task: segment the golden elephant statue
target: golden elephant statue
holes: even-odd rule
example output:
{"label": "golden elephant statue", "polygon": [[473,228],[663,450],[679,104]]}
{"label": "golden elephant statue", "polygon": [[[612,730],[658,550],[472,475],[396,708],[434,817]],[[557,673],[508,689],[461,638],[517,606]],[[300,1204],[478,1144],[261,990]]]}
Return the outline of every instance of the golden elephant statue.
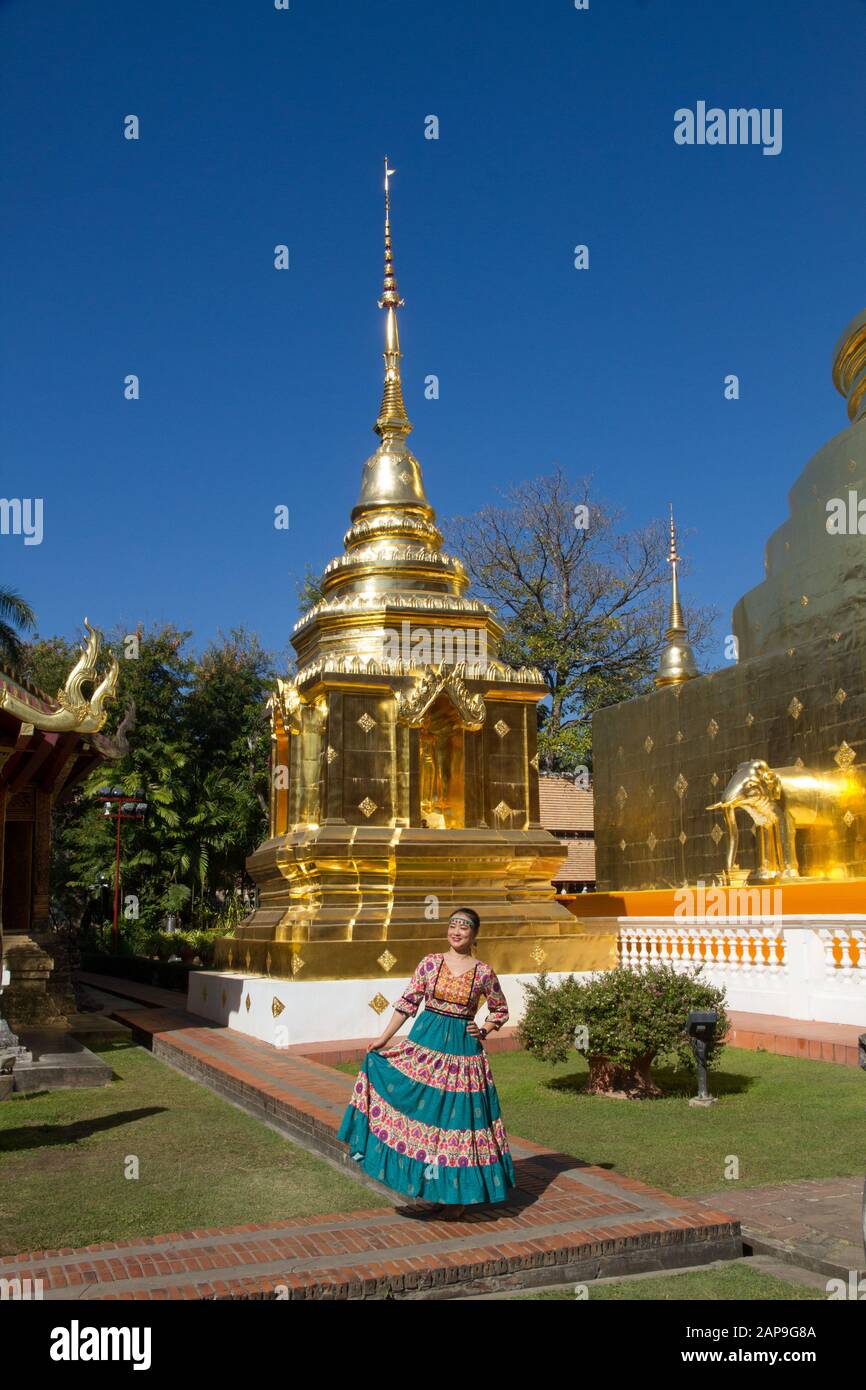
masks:
{"label": "golden elephant statue", "polygon": [[735,867],[738,844],[737,809],[744,809],[755,823],[758,842],[758,866],[749,876],[749,882],[772,882],[778,879],[795,879],[800,877],[796,851],[796,829],[824,827],[835,837],[840,836],[846,813],[853,815],[866,813],[866,788],[858,770],[817,771],[798,767],[771,768],[763,759],[753,759],[739,765],[729,782],[720,801],[707,808],[724,812],[728,830],[726,869],[729,879]]}

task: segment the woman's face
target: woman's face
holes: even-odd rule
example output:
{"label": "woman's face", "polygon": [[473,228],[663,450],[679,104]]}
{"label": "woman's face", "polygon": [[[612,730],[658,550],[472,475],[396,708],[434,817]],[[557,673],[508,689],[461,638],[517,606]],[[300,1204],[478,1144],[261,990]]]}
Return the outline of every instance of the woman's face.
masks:
{"label": "woman's face", "polygon": [[462,952],[470,949],[474,936],[474,931],[467,919],[458,916],[450,919],[448,931],[448,939],[451,946],[455,951]]}

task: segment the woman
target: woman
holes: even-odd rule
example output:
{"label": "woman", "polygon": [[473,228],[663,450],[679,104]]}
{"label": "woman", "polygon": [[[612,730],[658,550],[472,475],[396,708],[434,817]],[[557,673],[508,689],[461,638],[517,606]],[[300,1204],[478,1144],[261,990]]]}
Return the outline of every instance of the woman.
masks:
{"label": "woman", "polygon": [[[352,1157],[369,1174],[393,1190],[434,1202],[450,1217],[460,1216],[467,1204],[505,1201],[515,1182],[514,1169],[490,1067],[482,1045],[489,1032],[499,1030],[509,1018],[507,1005],[496,975],[488,965],[472,958],[480,923],[476,911],[460,907],[449,917],[448,952],[428,955],[419,964],[386,1029],[372,1045],[361,1067],[337,1137],[349,1145]],[[422,1001],[426,1007],[407,1038],[389,1047],[390,1040],[408,1017],[415,1016]],[[482,1028],[474,1021],[484,996],[489,1010]]]}

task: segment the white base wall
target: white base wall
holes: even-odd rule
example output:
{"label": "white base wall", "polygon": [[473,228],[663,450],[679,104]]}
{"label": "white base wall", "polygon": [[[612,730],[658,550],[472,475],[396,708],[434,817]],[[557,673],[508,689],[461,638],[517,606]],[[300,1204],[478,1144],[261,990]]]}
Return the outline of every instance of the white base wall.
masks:
{"label": "white base wall", "polygon": [[[305,982],[250,975],[237,972],[199,971],[189,976],[187,1011],[257,1039],[282,1048],[308,1043],[376,1038],[391,1018],[392,1008],[410,981],[408,975],[378,980],[365,979]],[[510,1011],[509,1026],[518,1023],[524,1008],[523,983],[537,981],[537,974],[499,975]],[[388,1001],[388,1007],[377,1013],[370,1003],[378,994]],[[554,983],[567,977],[565,973],[550,973],[549,978]],[[486,1009],[483,1005],[478,1018],[483,1022]],[[576,978],[591,978],[587,973]]]}

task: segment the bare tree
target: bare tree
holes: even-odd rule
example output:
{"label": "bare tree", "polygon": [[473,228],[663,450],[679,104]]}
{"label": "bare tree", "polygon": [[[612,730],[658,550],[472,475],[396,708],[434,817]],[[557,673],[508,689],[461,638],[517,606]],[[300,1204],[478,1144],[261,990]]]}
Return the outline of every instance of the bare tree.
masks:
{"label": "bare tree", "polygon": [[[518,484],[505,493],[502,506],[488,506],[474,516],[454,518],[447,527],[448,542],[462,558],[472,581],[474,594],[492,605],[505,625],[502,656],[512,664],[540,667],[551,697],[540,709],[539,749],[545,768],[563,772],[591,762],[591,716],[595,709],[629,698],[649,688],[668,622],[670,591],[667,524],[660,520],[629,532],[620,528],[621,515],[593,496],[590,478],[572,483],[561,468],[552,474]],[[712,609],[690,609],[687,614],[690,641],[697,651],[704,645],[716,613]]]}

